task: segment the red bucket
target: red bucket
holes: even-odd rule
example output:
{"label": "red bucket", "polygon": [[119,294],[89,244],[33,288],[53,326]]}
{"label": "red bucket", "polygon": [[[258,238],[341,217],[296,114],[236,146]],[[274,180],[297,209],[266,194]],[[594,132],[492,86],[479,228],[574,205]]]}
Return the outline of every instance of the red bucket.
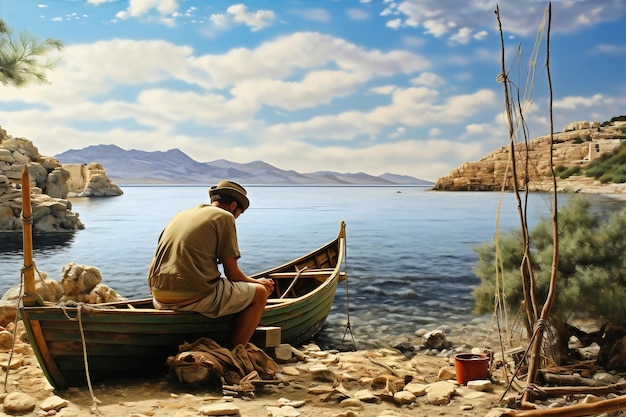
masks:
{"label": "red bucket", "polygon": [[459,385],[464,385],[469,381],[487,379],[488,377],[488,371],[489,359],[486,355],[480,354],[465,353],[463,354],[456,354],[455,359],[456,379]]}

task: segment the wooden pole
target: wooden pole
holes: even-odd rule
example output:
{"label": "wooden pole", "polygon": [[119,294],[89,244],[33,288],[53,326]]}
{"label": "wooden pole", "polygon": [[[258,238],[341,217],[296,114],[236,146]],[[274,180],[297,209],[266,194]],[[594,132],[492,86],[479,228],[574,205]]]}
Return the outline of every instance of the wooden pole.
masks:
{"label": "wooden pole", "polygon": [[29,173],[26,164],[24,164],[21,180],[22,194],[22,220],[23,246],[24,268],[23,266],[24,293],[22,300],[24,305],[36,305],[35,296],[36,290],[34,276],[34,267],[32,251],[32,214]]}

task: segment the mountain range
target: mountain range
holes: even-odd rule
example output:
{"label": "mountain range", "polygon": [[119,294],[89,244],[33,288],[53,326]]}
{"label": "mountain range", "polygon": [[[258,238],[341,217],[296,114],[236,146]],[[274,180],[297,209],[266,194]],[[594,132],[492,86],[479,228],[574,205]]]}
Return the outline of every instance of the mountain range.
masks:
{"label": "mountain range", "polygon": [[435,183],[408,176],[388,173],[378,176],[374,176],[364,173],[341,173],[329,171],[320,171],[309,173],[299,173],[293,170],[283,170],[261,161],[255,161],[247,163],[237,163],[221,159],[209,162],[198,162],[177,148],[166,151],[156,151],[126,150],[114,145],[93,145],[77,150],[71,149],[54,156],[63,164],[85,164],[97,162],[103,165],[108,177],[113,181],[120,184],[205,184],[216,183],[223,179],[227,179],[249,185],[404,185],[433,186]]}

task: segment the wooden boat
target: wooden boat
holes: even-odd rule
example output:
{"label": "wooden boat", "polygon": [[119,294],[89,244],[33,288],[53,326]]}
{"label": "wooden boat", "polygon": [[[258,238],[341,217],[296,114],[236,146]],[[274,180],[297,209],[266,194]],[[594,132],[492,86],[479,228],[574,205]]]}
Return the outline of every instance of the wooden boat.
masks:
{"label": "wooden boat", "polygon": [[[28,172],[22,173],[22,187],[24,230],[24,294],[21,298],[19,310],[34,352],[46,377],[55,388],[62,389],[101,380],[151,376],[167,372],[166,358],[177,354],[179,345],[205,337],[226,346],[233,324],[234,316],[209,319],[197,313],[153,309],[151,299],[145,299],[93,305],[87,304],[61,305],[37,301],[35,294],[34,271],[32,265],[32,226],[29,221],[31,214]],[[321,329],[331,309],[338,282],[345,278],[345,223],[341,221],[339,233],[335,239],[310,253],[287,263],[253,276],[254,278],[269,277],[275,280],[275,292],[268,301],[259,326],[275,326],[280,328],[282,343],[297,345],[310,339]]]}

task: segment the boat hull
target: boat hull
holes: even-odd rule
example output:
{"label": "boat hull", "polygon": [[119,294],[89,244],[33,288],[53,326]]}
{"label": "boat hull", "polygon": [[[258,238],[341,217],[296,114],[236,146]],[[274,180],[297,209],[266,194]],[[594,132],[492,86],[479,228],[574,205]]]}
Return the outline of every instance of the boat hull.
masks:
{"label": "boat hull", "polygon": [[[21,305],[20,310],[32,347],[45,375],[53,386],[59,389],[86,385],[88,375],[91,382],[134,377],[147,377],[166,373],[168,369],[166,363],[167,357],[178,354],[178,347],[186,342],[190,343],[202,337],[212,339],[226,347],[233,328],[235,315],[209,319],[197,313],[153,309],[150,298],[123,302],[95,305],[84,304],[66,305]],[[335,240],[298,259],[254,276],[255,278],[270,277],[275,278],[277,294],[272,294],[259,325],[281,327],[281,342],[298,345],[309,340],[321,329],[330,311],[339,280],[344,279],[345,225],[342,221],[339,235]],[[301,270],[312,272],[297,273]],[[278,294],[287,290],[287,294]]]}

